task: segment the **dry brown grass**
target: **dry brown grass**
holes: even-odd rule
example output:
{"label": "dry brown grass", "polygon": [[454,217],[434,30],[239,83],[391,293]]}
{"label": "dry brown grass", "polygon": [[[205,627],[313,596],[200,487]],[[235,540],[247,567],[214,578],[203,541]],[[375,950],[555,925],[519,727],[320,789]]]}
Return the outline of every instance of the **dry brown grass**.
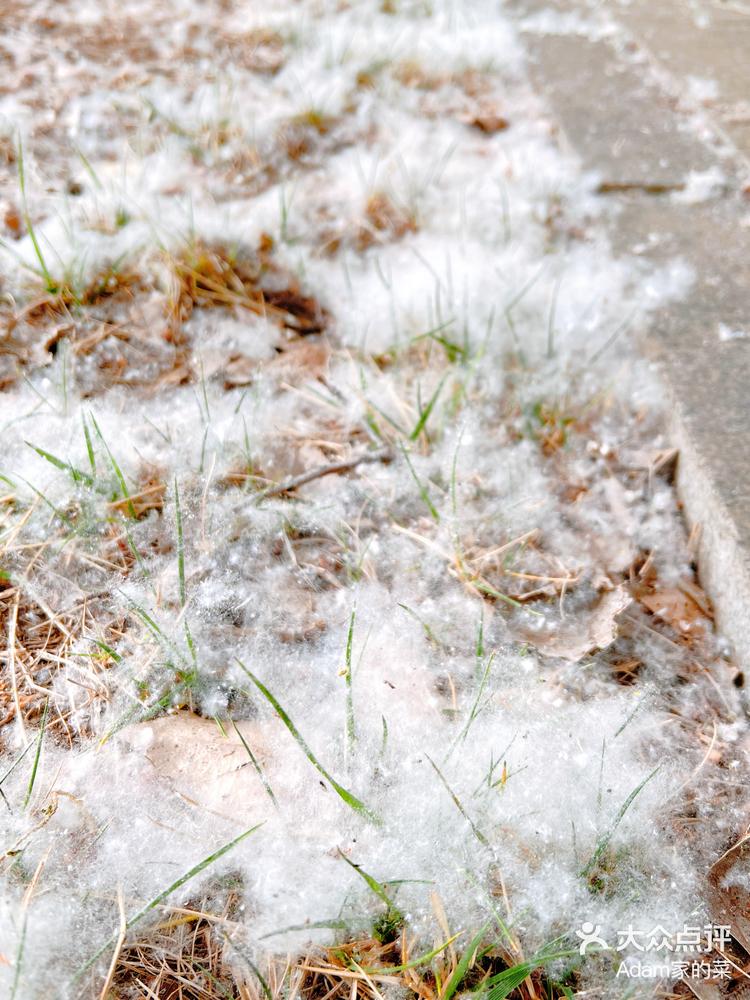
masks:
{"label": "dry brown grass", "polygon": [[[0,302],[0,387],[12,386],[25,372],[45,367],[64,344],[69,346],[79,391],[87,399],[98,395],[117,384],[153,393],[197,379],[191,359],[189,336],[183,327],[194,311],[206,309],[247,310],[268,319],[287,331],[290,345],[301,337],[323,332],[330,324],[330,314],[313,295],[306,294],[296,277],[274,259],[274,244],[270,237],[263,237],[256,249],[233,252],[222,246],[191,245],[168,257],[168,289],[159,288],[152,261],[141,261],[142,274],[134,268],[103,270],[81,288],[66,280],[52,291],[40,290],[21,309]],[[253,369],[241,355],[227,360],[224,383],[226,389],[250,383]],[[75,365],[77,358],[89,358],[86,366]]]}
{"label": "dry brown grass", "polygon": [[174,280],[170,304],[170,316],[175,339],[179,338],[182,325],[195,308],[223,307],[232,309],[241,308],[270,319],[298,336],[322,332],[330,322],[329,314],[314,297],[303,293],[296,278],[273,260],[273,240],[266,235],[255,250],[240,250],[233,252],[224,247],[199,244],[189,247],[180,255],[174,255],[169,260]]}
{"label": "dry brown grass", "polygon": [[138,488],[126,497],[110,502],[109,508],[124,516],[139,520],[146,516],[152,509],[160,514],[163,510],[167,487],[160,470],[154,467],[144,467],[141,471],[138,481]]}
{"label": "dry brown grass", "polygon": [[65,279],[59,282],[56,287],[32,298],[28,305],[13,315],[8,325],[8,332],[12,332],[16,325],[24,321],[33,324],[41,323],[51,318],[70,317],[72,311],[81,306],[95,306],[111,298],[129,295],[129,290],[140,283],[140,277],[135,271],[126,269],[106,268],[97,273],[79,288],[74,281]]}
{"label": "dry brown grass", "polygon": [[376,192],[368,200],[365,206],[364,216],[357,233],[356,244],[358,250],[362,251],[375,244],[395,241],[417,231],[416,218],[412,212],[395,204],[389,196],[383,192]]}
{"label": "dry brown grass", "polygon": [[54,611],[40,598],[34,599],[21,582],[15,585],[6,580],[0,594],[0,620],[5,641],[0,657],[0,727],[14,723],[22,732],[38,724],[48,702],[49,706],[47,730],[56,734],[71,746],[83,736],[90,735],[89,721],[98,704],[107,698],[107,688],[100,677],[114,664],[113,658],[102,648],[87,640],[95,637],[106,646],[114,647],[122,633],[124,620],[113,620],[98,597],[85,598],[65,611]]}
{"label": "dry brown grass", "polygon": [[125,943],[117,956],[109,988],[100,994],[112,1000],[130,1000],[135,997],[156,997],[160,1000],[209,1000],[251,996],[224,960],[225,942],[217,931],[216,918],[203,915],[200,909],[187,908],[174,911],[147,933]]}
{"label": "dry brown grass", "polygon": [[283,126],[279,133],[279,137],[288,159],[294,162],[307,159],[318,150],[321,138],[329,137],[337,123],[337,119],[315,109],[310,109],[293,118]]}
{"label": "dry brown grass", "polygon": [[269,29],[256,28],[242,33],[225,33],[221,35],[221,43],[227,54],[235,64],[251,72],[266,75],[275,75],[283,66],[285,61],[284,40],[279,34]]}
{"label": "dry brown grass", "polygon": [[[174,1000],[279,1000],[283,997],[292,1000],[380,1000],[396,994],[407,1000],[441,1000],[455,991],[478,990],[488,978],[523,959],[514,942],[477,949],[468,959],[461,983],[449,986],[464,955],[459,942],[446,946],[430,961],[420,962],[414,941],[403,931],[388,943],[367,934],[293,956],[269,956],[255,963],[250,957],[252,949],[244,942],[241,925],[235,921],[238,898],[232,895],[218,913],[207,912],[206,901],[180,908],[164,907],[164,918],[152,928],[124,941],[115,955],[104,990],[91,992],[100,1000],[133,1000],[139,998]],[[509,995],[514,1000],[556,1000],[566,995],[562,989],[543,980],[542,972],[535,971]],[[466,947],[469,934],[460,936]]]}

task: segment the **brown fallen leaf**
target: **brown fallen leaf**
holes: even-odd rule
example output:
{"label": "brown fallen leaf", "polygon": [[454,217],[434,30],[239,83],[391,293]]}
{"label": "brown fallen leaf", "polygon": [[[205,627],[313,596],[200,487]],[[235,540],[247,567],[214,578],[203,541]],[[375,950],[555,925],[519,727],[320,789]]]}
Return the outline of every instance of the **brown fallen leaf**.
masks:
{"label": "brown fallen leaf", "polygon": [[188,361],[181,361],[177,360],[173,367],[163,371],[149,383],[145,387],[149,393],[154,394],[175,386],[187,384],[193,380],[194,376],[193,370]]}
{"label": "brown fallen leaf", "polygon": [[700,586],[693,582],[684,579],[680,584],[681,590],[697,604],[704,616],[713,622],[713,610],[709,598]]}
{"label": "brown fallen leaf", "polygon": [[18,209],[13,205],[7,204],[3,214],[3,223],[6,229],[13,239],[19,239],[23,234],[23,222],[22,217]]}
{"label": "brown fallen leaf", "polygon": [[285,315],[282,322],[285,327],[302,336],[321,332],[330,324],[330,315],[313,296],[304,295],[298,289],[294,283],[288,287],[276,290],[272,289],[262,289],[262,296],[264,303]]}
{"label": "brown fallen leaf", "polygon": [[508,120],[499,114],[491,112],[480,113],[466,120],[466,124],[479,130],[486,134],[490,135],[507,129],[510,124]]}
{"label": "brown fallen leaf", "polygon": [[326,622],[322,619],[316,619],[303,624],[297,628],[283,628],[277,634],[281,642],[288,644],[301,644],[316,641],[327,628]]}
{"label": "brown fallen leaf", "polygon": [[363,251],[377,242],[381,242],[385,239],[396,240],[403,238],[407,233],[414,233],[417,229],[416,218],[412,213],[398,206],[384,192],[378,192],[369,198],[365,207],[364,219],[358,229],[356,241],[358,250]]}
{"label": "brown fallen leaf", "polygon": [[[691,977],[687,977],[684,982],[692,994],[699,1000],[722,1000],[727,995],[720,985],[716,983]],[[743,993],[737,994],[733,992],[732,997],[736,996],[744,1000],[747,994]]]}
{"label": "brown fallen leaf", "polygon": [[259,368],[259,360],[240,354],[232,354],[223,369],[223,386],[225,390],[246,386],[252,383],[253,379]]}
{"label": "brown fallen leaf", "polygon": [[631,598],[625,587],[620,585],[602,596],[583,622],[578,618],[574,621],[562,621],[554,632],[535,632],[528,630],[523,633],[523,639],[545,655],[577,662],[590,652],[608,647],[617,636],[617,617],[631,602]]}
{"label": "brown fallen leaf", "polygon": [[709,900],[712,906],[713,921],[717,926],[730,926],[732,936],[746,951],[750,953],[750,880],[750,836],[746,836],[725,852],[711,868],[709,874]]}
{"label": "brown fallen leaf", "polygon": [[330,357],[330,349],[324,341],[310,340],[292,341],[283,351],[270,361],[262,365],[262,370],[271,372],[285,381],[293,384],[307,380],[318,378],[326,374]]}
{"label": "brown fallen leaf", "polygon": [[706,615],[695,599],[686,592],[686,587],[681,586],[665,587],[660,587],[653,592],[642,595],[639,600],[651,613],[665,622],[682,635],[689,636],[698,636],[704,634],[706,625]]}

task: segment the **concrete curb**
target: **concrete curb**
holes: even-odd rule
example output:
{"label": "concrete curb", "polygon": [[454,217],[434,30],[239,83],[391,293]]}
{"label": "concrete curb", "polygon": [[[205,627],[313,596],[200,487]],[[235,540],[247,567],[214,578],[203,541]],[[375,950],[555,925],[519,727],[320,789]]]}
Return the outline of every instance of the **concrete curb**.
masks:
{"label": "concrete curb", "polygon": [[[702,582],[715,605],[718,628],[732,644],[740,667],[750,670],[750,203],[742,192],[747,160],[729,141],[719,122],[715,131],[676,105],[673,89],[679,85],[640,42],[638,25],[651,30],[653,20],[640,0],[624,8],[615,0],[598,5],[597,17],[604,13],[607,26],[591,33],[580,29],[586,6],[571,0],[524,0],[513,7],[528,55],[530,75],[585,168],[598,171],[606,197],[616,199],[619,210],[610,214],[610,234],[616,254],[637,254],[657,264],[679,257],[690,266],[696,278],[686,299],[656,314],[644,338],[643,349],[658,362],[670,406],[673,439],[680,452],[677,481],[689,524],[700,528],[699,560]],[[675,198],[689,173],[719,169],[727,179],[724,188],[702,202]],[[659,9],[661,43],[668,46],[669,34],[665,11],[681,19],[673,34],[678,39],[691,29],[685,9],[671,0]],[[538,28],[551,23],[528,17],[551,9],[575,17],[574,29],[557,35]],[[724,32],[718,40],[706,35],[706,50],[720,64],[731,36]],[[622,9],[628,12],[628,31],[617,26]],[[712,75],[708,57],[698,68],[702,77]]]}

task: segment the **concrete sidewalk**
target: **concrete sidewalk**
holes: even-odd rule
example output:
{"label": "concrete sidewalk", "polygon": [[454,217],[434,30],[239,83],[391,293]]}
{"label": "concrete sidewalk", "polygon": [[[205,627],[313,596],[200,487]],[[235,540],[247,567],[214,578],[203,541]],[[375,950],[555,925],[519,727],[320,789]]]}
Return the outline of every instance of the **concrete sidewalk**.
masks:
{"label": "concrete sidewalk", "polygon": [[[657,314],[644,346],[658,360],[671,398],[675,444],[681,449],[677,480],[690,523],[701,526],[700,567],[703,583],[715,602],[719,627],[734,646],[740,665],[750,670],[750,201],[746,188],[750,175],[750,106],[750,15],[698,0],[609,0],[588,4],[571,0],[518,0],[511,5],[528,52],[532,77],[584,166],[599,172],[602,196],[618,201],[619,211],[611,214],[611,237],[617,253],[639,253],[657,263],[680,256],[695,270],[695,281],[686,300]],[[708,200],[690,203],[675,196],[691,173],[720,169],[726,180]]]}

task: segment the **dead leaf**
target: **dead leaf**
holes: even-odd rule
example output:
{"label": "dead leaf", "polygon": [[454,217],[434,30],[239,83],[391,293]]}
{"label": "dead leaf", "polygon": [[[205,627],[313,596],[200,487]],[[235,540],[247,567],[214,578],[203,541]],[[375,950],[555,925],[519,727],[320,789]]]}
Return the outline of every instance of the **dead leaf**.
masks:
{"label": "dead leaf", "polygon": [[235,354],[230,356],[223,370],[223,383],[224,389],[229,390],[251,384],[259,366],[258,360],[241,354]]}
{"label": "dead leaf", "polygon": [[368,199],[365,209],[365,215],[357,234],[357,247],[361,251],[384,239],[398,240],[404,237],[407,233],[415,233],[417,228],[416,220],[413,214],[398,206],[384,193],[380,192],[373,195]]}
{"label": "dead leaf", "polygon": [[289,287],[276,290],[263,289],[262,296],[265,304],[285,315],[283,325],[287,328],[302,336],[321,332],[329,325],[330,315],[314,297],[302,294],[295,285],[291,283]]}
{"label": "dead leaf", "polygon": [[322,633],[326,631],[327,625],[323,619],[316,619],[302,625],[298,628],[287,628],[281,629],[278,633],[278,637],[280,641],[286,644],[302,644],[316,641]]}
{"label": "dead leaf", "polygon": [[307,380],[319,378],[327,372],[330,355],[330,349],[324,341],[304,340],[291,342],[286,349],[272,360],[262,366],[264,371],[270,372],[287,382],[294,384]]}
{"label": "dead leaf", "polygon": [[744,837],[724,854],[711,868],[709,874],[709,897],[713,910],[714,924],[730,926],[732,936],[746,951],[750,952],[750,888],[748,888],[750,871],[750,837]]}
{"label": "dead leaf", "polygon": [[573,662],[577,662],[594,650],[607,648],[617,636],[617,617],[631,602],[631,598],[624,586],[620,585],[602,596],[583,622],[579,619],[570,622],[562,621],[554,632],[533,632],[529,630],[523,633],[523,639],[547,656],[559,658]]}
{"label": "dead leaf", "polygon": [[22,217],[18,209],[13,205],[7,204],[3,214],[3,223],[6,229],[14,239],[19,239],[23,234],[23,222]]}
{"label": "dead leaf", "polygon": [[507,129],[510,123],[507,119],[496,113],[488,112],[486,113],[480,113],[468,119],[466,124],[478,129],[484,133],[490,135]]}
{"label": "dead leaf", "polygon": [[652,614],[668,624],[680,634],[687,636],[698,636],[705,633],[706,616],[697,602],[686,591],[687,587],[680,586],[666,587],[660,587],[653,592],[641,596],[640,601]]}
{"label": "dead leaf", "polygon": [[720,986],[713,982],[690,977],[686,977],[683,981],[687,986],[692,994],[700,1000],[721,1000],[725,995]]}
{"label": "dead leaf", "polygon": [[692,581],[685,580],[681,582],[680,586],[684,593],[694,601],[706,618],[713,621],[713,612],[710,601],[702,588]]}

